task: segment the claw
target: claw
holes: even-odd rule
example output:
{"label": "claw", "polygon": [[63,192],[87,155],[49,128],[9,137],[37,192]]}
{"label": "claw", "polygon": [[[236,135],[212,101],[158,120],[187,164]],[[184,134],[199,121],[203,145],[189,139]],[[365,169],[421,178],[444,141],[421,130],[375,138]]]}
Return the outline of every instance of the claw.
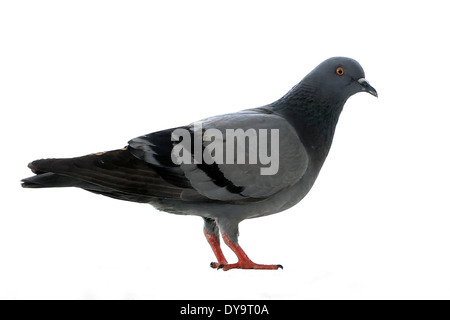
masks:
{"label": "claw", "polygon": [[211,268],[215,269],[219,269],[224,266],[224,264],[220,264],[217,262],[211,262],[210,265]]}
{"label": "claw", "polygon": [[229,264],[220,264],[217,262],[211,262],[210,265],[211,268],[219,270],[224,268],[224,267],[228,265]]}

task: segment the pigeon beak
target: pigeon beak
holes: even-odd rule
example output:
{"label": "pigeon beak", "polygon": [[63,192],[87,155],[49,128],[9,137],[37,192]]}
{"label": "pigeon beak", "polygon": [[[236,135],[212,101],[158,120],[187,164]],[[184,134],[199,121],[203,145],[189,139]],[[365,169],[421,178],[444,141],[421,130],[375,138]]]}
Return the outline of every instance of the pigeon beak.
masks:
{"label": "pigeon beak", "polygon": [[358,82],[361,86],[363,91],[367,92],[376,97],[378,97],[377,91],[373,88],[365,78],[361,78],[357,80],[359,81]]}

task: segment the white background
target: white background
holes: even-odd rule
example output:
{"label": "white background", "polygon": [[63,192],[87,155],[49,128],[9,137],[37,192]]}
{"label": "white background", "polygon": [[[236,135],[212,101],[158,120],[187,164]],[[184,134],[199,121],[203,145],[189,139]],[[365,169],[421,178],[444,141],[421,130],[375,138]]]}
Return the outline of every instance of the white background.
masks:
{"label": "white background", "polygon": [[[242,299],[351,299],[450,298],[449,121],[449,60],[448,33],[450,26],[446,2],[382,1],[270,1],[89,1],[2,1],[0,5],[1,210],[0,215],[0,298],[89,299]],[[263,105],[278,99],[323,59],[339,55],[355,58],[363,65],[368,80],[379,91],[379,100],[365,93],[350,98],[342,113],[331,152],[312,191],[300,204],[283,213],[241,223],[240,243],[255,262],[284,264],[283,271],[215,271],[208,267],[215,258],[202,233],[202,219],[160,213],[148,205],[118,201],[75,189],[22,189],[18,180],[31,175],[26,163],[43,157],[69,157],[124,147],[129,139],[150,132],[189,123],[205,117]],[[229,250],[225,251],[231,263],[236,259]]]}

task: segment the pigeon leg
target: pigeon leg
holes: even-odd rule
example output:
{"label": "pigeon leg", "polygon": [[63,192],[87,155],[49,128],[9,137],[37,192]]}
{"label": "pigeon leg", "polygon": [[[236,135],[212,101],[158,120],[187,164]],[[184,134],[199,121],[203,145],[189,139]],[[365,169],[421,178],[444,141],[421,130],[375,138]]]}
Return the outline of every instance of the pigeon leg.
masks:
{"label": "pigeon leg", "polygon": [[222,232],[222,236],[226,244],[231,248],[238,258],[238,262],[234,264],[222,264],[217,267],[226,271],[232,269],[250,269],[271,270],[276,270],[280,268],[283,269],[282,265],[273,265],[257,264],[250,260],[249,258],[240,246],[232,241],[225,232]]}
{"label": "pigeon leg", "polygon": [[204,218],[205,223],[204,228],[204,232],[205,236],[213,251],[218,261],[219,262],[211,262],[210,267],[216,269],[221,265],[229,264],[228,263],[221,249],[220,245],[220,241],[218,229],[216,222],[213,220],[208,218]]}
{"label": "pigeon leg", "polygon": [[218,261],[219,262],[211,262],[210,267],[216,269],[221,265],[225,265],[228,264],[228,263],[221,249],[220,245],[220,241],[218,236],[214,234],[208,233],[209,232],[205,229],[204,229],[204,233],[206,238],[212,249]]}

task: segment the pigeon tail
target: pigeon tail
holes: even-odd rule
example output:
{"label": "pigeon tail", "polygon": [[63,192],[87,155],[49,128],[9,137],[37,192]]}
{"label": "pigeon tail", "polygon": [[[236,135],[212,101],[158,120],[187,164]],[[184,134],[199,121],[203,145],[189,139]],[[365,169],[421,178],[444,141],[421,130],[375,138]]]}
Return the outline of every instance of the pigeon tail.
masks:
{"label": "pigeon tail", "polygon": [[164,180],[151,165],[137,158],[126,148],[106,152],[102,152],[74,158],[44,159],[33,161],[27,166],[37,175],[22,180],[22,187],[29,188],[70,187],[78,187],[88,191],[118,199],[137,202],[150,203],[156,198],[181,199],[186,189],[172,185]]}

